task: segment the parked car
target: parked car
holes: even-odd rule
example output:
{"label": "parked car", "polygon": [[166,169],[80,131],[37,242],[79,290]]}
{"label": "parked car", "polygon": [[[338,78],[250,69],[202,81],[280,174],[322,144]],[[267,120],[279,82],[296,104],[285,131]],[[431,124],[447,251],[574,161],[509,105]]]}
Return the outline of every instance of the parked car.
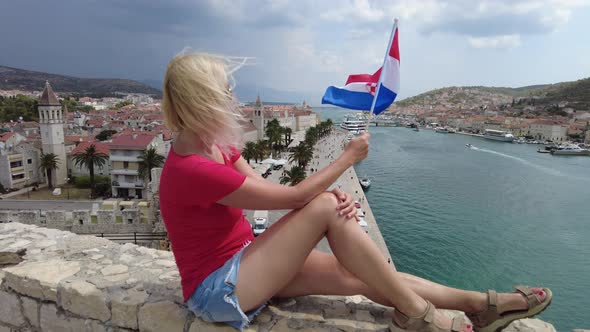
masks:
{"label": "parked car", "polygon": [[254,212],[254,222],[252,226],[254,236],[257,236],[261,234],[267,229],[269,225],[268,220],[268,211],[266,210],[258,210]]}

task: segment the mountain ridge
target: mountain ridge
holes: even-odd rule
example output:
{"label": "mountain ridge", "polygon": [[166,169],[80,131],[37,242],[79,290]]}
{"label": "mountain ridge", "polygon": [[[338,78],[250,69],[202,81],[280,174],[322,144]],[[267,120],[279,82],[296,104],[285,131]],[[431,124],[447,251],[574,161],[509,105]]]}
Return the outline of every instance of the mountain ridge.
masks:
{"label": "mountain ridge", "polygon": [[104,96],[112,96],[118,93],[142,93],[152,95],[157,97],[161,96],[161,91],[138,81],[127,79],[99,78],[83,78],[72,76],[36,71],[5,66],[0,65],[0,89],[5,90],[15,90],[38,91],[42,90],[46,81],[50,82],[55,91],[67,94],[77,94],[83,96],[101,97]]}

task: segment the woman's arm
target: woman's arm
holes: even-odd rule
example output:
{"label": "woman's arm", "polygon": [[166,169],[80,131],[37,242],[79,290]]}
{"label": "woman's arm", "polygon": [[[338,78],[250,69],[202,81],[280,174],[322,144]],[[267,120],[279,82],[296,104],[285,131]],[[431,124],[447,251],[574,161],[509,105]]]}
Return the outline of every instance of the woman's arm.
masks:
{"label": "woman's arm", "polygon": [[[309,177],[295,186],[291,187],[281,185],[270,182],[256,176],[247,176],[244,182],[237,190],[221,199],[218,203],[230,206],[248,209],[292,209],[301,208],[315,197],[315,196],[324,191],[333,183],[350,167],[355,163],[365,158],[368,153],[368,134],[362,134],[351,141],[338,159],[327,167]],[[240,163],[239,159],[236,163]]]}

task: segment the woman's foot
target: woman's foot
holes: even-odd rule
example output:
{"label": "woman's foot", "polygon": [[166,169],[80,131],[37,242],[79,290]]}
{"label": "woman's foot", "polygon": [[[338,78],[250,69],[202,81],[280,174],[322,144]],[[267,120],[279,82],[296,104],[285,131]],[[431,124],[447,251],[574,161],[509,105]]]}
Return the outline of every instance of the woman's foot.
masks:
{"label": "woman's foot", "polygon": [[465,321],[464,317],[460,316],[451,319],[435,308],[430,302],[426,301],[426,310],[421,314],[413,317],[405,315],[405,314],[397,310],[394,312],[393,319],[394,326],[390,330],[395,331],[402,329],[405,331],[418,331],[441,332],[473,332],[473,327]]}
{"label": "woman's foot", "polygon": [[517,286],[514,293],[505,293],[499,294],[492,290],[488,291],[485,297],[485,302],[478,308],[472,312],[466,313],[478,331],[496,331],[505,327],[515,320],[532,317],[545,310],[552,300],[552,293],[550,289],[546,288],[533,288],[525,286]]}

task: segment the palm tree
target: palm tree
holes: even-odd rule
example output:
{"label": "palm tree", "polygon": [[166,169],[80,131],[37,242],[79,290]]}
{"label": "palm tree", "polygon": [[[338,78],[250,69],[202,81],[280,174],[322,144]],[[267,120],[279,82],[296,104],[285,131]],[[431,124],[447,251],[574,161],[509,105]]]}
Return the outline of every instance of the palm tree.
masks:
{"label": "palm tree", "polygon": [[60,163],[56,154],[50,153],[47,154],[41,153],[41,159],[39,167],[39,169],[41,169],[46,173],[48,181],[48,185],[49,189],[53,189],[52,178],[52,171],[58,168],[58,164]]}
{"label": "palm tree", "polygon": [[152,181],[151,170],[154,168],[161,167],[165,161],[165,157],[157,153],[157,151],[154,147],[150,147],[142,152],[142,154],[138,157],[139,161],[138,174],[140,178],[145,179],[147,174],[150,182]]}
{"label": "palm tree", "polygon": [[302,167],[298,166],[294,166],[289,170],[285,170],[282,175],[280,179],[280,184],[285,184],[290,183],[292,187],[293,186],[296,185],[302,181],[305,180],[306,176],[305,169]]}
{"label": "palm tree", "polygon": [[289,161],[291,162],[296,161],[300,167],[305,167],[308,163],[313,157],[313,150],[310,148],[311,147],[303,142],[302,141],[299,145],[294,148],[293,147],[293,152],[289,158]]}
{"label": "palm tree", "polygon": [[[242,155],[247,161],[249,165],[250,159],[254,159],[256,156],[257,151],[256,150],[256,143],[254,142],[247,142],[245,145],[243,150],[242,151]],[[257,158],[256,161],[257,163]]]}
{"label": "palm tree", "polygon": [[256,143],[256,152],[254,158],[255,156],[255,160],[257,163],[259,158],[262,161],[268,154],[268,144],[266,141],[258,140]]}
{"label": "palm tree", "polygon": [[291,142],[292,128],[288,127],[286,127],[284,128],[285,142],[285,146],[288,146]]}
{"label": "palm tree", "polygon": [[269,141],[270,145],[271,148],[275,147],[278,143],[279,145],[282,138],[282,128],[280,125],[279,121],[276,119],[272,119],[274,120],[269,121],[266,126],[265,133]]}
{"label": "palm tree", "polygon": [[90,178],[91,198],[94,197],[95,182],[94,179],[94,168],[95,164],[100,170],[108,160],[108,156],[104,153],[97,151],[95,144],[91,144],[83,151],[78,152],[73,155],[73,160],[76,166],[82,167],[86,167],[89,171]]}

